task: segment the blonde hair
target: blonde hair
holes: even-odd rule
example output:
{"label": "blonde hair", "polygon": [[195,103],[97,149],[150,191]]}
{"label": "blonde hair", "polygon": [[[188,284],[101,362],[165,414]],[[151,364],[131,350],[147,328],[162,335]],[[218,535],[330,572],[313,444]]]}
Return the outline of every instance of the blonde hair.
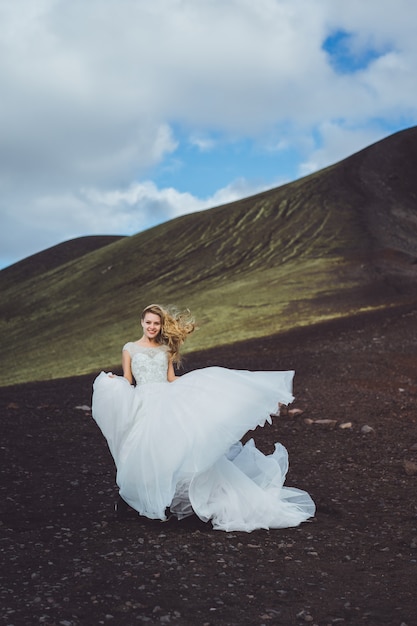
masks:
{"label": "blonde hair", "polygon": [[170,307],[164,308],[157,304],[150,304],[142,311],[141,318],[143,321],[147,313],[155,314],[159,316],[161,321],[161,330],[157,338],[158,342],[167,346],[173,362],[178,365],[181,363],[180,348],[189,334],[191,334],[196,328],[195,322],[193,317],[188,309],[182,312],[178,311],[176,308]]}

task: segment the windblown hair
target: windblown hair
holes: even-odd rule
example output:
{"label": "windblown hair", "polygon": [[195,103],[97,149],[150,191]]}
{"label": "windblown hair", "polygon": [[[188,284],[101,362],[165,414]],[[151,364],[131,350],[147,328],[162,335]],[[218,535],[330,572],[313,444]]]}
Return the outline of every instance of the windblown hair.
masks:
{"label": "windblown hair", "polygon": [[161,331],[157,339],[161,343],[167,346],[173,362],[178,365],[181,363],[180,349],[188,335],[192,333],[196,327],[194,319],[191,313],[188,309],[182,312],[172,307],[164,308],[157,304],[151,304],[144,309],[141,315],[141,320],[144,320],[146,314],[150,313],[158,315],[161,320]]}

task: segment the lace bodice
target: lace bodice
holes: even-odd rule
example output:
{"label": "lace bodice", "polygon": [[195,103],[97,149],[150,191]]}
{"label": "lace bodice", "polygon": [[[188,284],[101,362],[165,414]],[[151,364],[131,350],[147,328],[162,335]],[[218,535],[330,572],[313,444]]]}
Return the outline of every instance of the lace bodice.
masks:
{"label": "lace bodice", "polygon": [[162,345],[156,348],[150,348],[139,345],[133,342],[129,342],[124,345],[123,350],[127,350],[131,357],[131,367],[132,373],[136,381],[137,385],[154,382],[167,382],[168,358],[168,350],[166,346]]}

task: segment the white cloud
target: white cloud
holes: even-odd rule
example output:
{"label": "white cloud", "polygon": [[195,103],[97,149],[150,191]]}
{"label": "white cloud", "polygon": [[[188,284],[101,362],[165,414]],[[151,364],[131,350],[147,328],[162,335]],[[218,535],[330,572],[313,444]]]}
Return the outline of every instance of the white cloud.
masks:
{"label": "white cloud", "polygon": [[[231,202],[261,191],[263,187],[252,185],[242,178],[233,182],[226,187],[218,190],[212,196],[201,198],[187,192],[180,192],[173,188],[159,188],[151,181],[135,183],[126,188],[104,191],[93,189],[85,189],[81,191],[84,202],[84,209],[90,207],[86,213],[86,219],[91,222],[90,227],[94,225],[96,233],[102,232],[100,227],[107,231],[117,223],[124,233],[133,234],[148,226],[152,226],[176,217]],[[97,210],[105,221],[98,226],[96,222]]]}
{"label": "white cloud", "polygon": [[200,134],[192,134],[189,139],[189,143],[196,148],[202,152],[206,152],[211,150],[215,147],[215,143],[214,139],[208,136],[204,136]]}
{"label": "white cloud", "polygon": [[[187,165],[179,136],[186,136],[193,155],[215,158],[216,150],[243,138],[278,152],[299,151],[301,161],[293,176],[320,168],[381,137],[390,123],[401,121],[417,122],[417,5],[409,0],[352,0],[348,2],[329,0],[154,0],[0,0],[0,207],[2,226],[0,244],[13,259],[13,250],[29,251],[28,240],[40,248],[47,241],[96,232],[96,223],[119,232],[151,223],[152,215],[171,216],[234,198],[236,184],[218,183],[220,190],[206,201],[164,185],[150,187],[155,166],[186,176]],[[327,37],[338,30],[352,34],[352,54],[372,49],[380,54],[362,70],[345,75],[336,72],[322,46]],[[113,219],[108,198],[115,197]]]}

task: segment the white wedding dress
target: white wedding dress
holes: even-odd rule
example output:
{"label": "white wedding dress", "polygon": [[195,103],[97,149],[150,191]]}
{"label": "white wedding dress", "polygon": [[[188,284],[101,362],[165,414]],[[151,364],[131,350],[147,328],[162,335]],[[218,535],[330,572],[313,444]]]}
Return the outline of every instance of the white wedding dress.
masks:
{"label": "white wedding dress", "polygon": [[204,521],[210,520],[215,529],[227,531],[250,531],[260,528],[282,528],[296,526],[314,515],[316,507],[310,496],[304,491],[283,486],[288,467],[287,450],[278,442],[272,455],[266,456],[256,448],[253,439],[243,446],[239,441],[247,432],[265,424],[280,403],[287,404],[293,402],[292,387],[293,371],[269,371],[255,372],[214,367],[205,368],[182,375],[173,382],[167,382],[168,353],[166,347],[148,348],[130,342],[123,347],[130,352],[132,371],[137,384],[133,387],[125,378],[101,372],[94,382],[92,414],[106,439],[117,469],[116,481],[122,498],[140,514],[152,519],[166,519],[166,507],[180,519],[194,513]]}

